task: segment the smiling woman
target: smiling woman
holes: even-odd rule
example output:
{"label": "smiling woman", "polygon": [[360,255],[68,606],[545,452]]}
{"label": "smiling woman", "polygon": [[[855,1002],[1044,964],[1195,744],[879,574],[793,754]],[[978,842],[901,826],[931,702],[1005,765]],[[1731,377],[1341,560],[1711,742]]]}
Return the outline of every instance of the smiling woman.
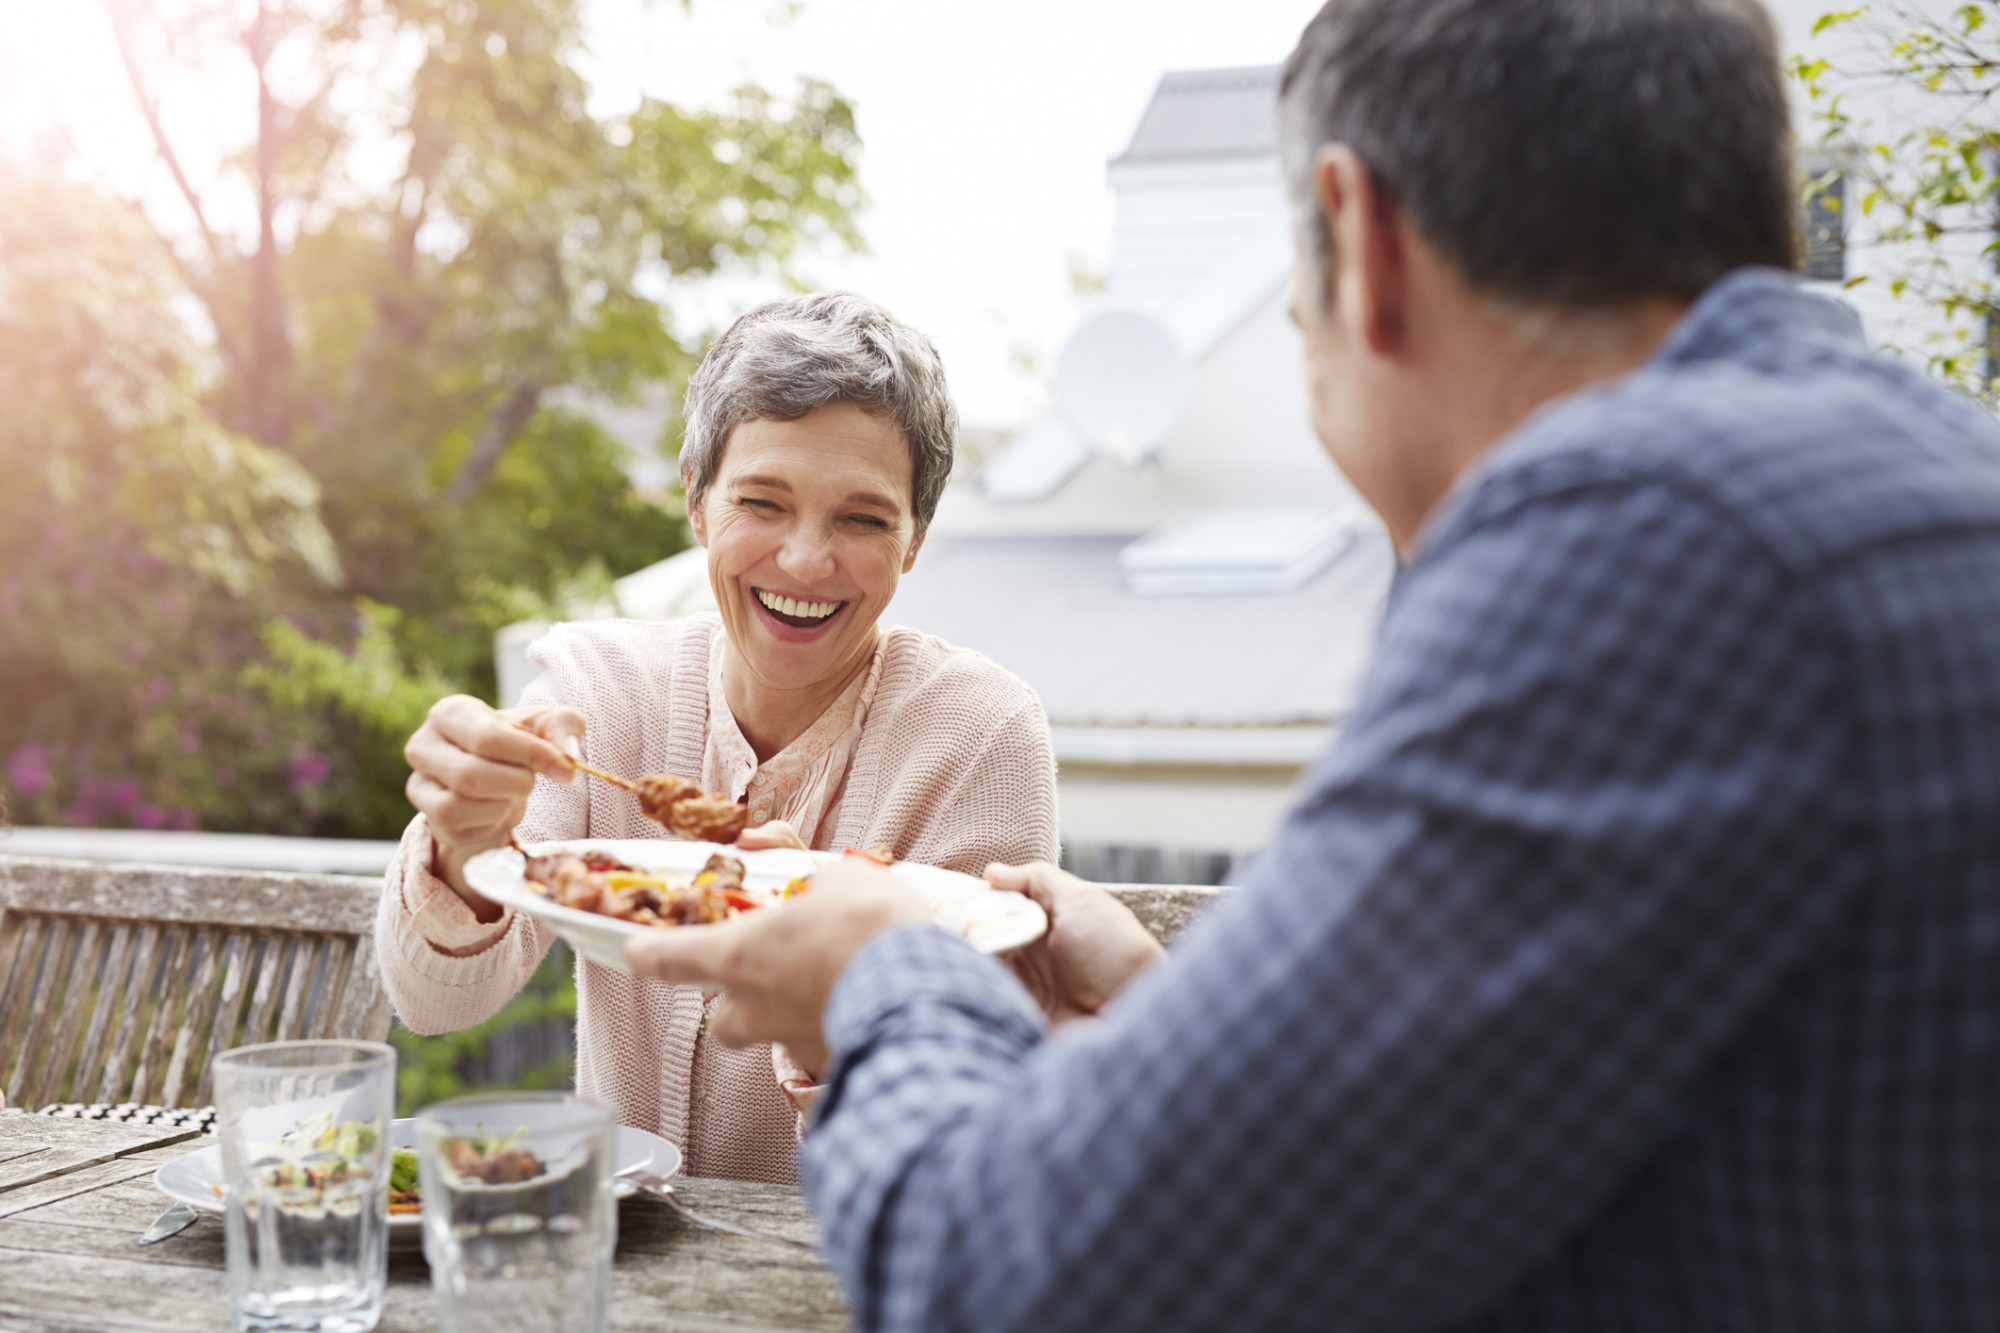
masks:
{"label": "smiling woman", "polygon": [[[990,863],[1056,859],[1057,845],[1053,754],[1041,706],[1025,685],[980,655],[880,620],[918,555],[951,467],[958,418],[930,341],[860,296],[830,293],[769,304],[744,315],[710,350],[690,386],[682,461],[692,530],[705,548],[720,614],[658,624],[620,621],[560,626],[529,652],[543,673],[506,715],[464,696],[440,701],[407,748],[416,818],[388,875],[378,925],[387,987],[405,1024],[420,1032],[452,1031],[490,1018],[526,981],[554,938],[532,919],[479,898],[463,881],[464,862],[515,833],[523,840],[663,836],[631,799],[573,783],[572,755],[621,774],[680,774],[749,807],[741,846],[887,847],[899,858],[978,874]],[[617,1107],[624,1122],[681,1144],[691,1174],[772,1180],[793,1178],[797,1114],[810,1104],[814,1077],[769,1047],[730,1052],[709,1039],[701,992],[582,964],[578,984],[578,1089]]]}

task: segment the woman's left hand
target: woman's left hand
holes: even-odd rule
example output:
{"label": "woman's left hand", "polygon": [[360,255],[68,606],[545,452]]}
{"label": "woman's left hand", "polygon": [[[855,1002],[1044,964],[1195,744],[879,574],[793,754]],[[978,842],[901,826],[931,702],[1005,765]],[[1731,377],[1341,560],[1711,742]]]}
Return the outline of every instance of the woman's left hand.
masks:
{"label": "woman's left hand", "polygon": [[1049,918],[1048,934],[1004,959],[1057,1027],[1072,1018],[1094,1015],[1135,976],[1165,956],[1164,948],[1128,908],[1105,890],[1047,863],[1013,866],[998,863],[988,866],[985,879],[995,888],[1023,894],[1042,906]]}
{"label": "woman's left hand", "polygon": [[796,831],[786,820],[773,820],[752,828],[746,828],[738,838],[735,845],[742,850],[751,851],[775,849],[808,850]]}

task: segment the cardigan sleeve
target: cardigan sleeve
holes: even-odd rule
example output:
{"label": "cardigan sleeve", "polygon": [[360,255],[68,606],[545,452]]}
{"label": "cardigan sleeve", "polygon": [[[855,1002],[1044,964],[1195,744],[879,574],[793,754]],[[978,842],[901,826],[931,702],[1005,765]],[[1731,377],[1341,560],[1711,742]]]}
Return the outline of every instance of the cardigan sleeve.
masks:
{"label": "cardigan sleeve", "polygon": [[993,861],[1015,864],[1059,860],[1060,844],[1055,762],[1050,730],[1040,702],[1032,696],[997,728],[967,772],[958,799],[973,817],[951,835],[950,859],[935,862],[960,868],[977,863],[968,873],[979,874]]}
{"label": "cardigan sleeve", "polygon": [[1048,727],[1038,701],[1030,694],[1009,712],[989,721],[983,737],[976,731],[948,746],[917,744],[906,768],[884,791],[871,818],[872,834],[865,845],[886,844],[903,859],[979,875],[993,862],[1057,861],[1059,853],[1055,765]]}
{"label": "cardigan sleeve", "polygon": [[890,630],[882,676],[843,800],[839,837],[848,846],[886,846],[902,859],[978,875],[992,862],[1055,861],[1059,854],[1055,760],[1047,720],[1030,686],[982,655],[900,625]]}
{"label": "cardigan sleeve", "polygon": [[[420,814],[408,825],[386,877],[374,930],[386,988],[398,1017],[415,1032],[430,1034],[461,1030],[491,1018],[522,988],[549,950],[554,934],[530,917],[506,907],[497,922],[480,923],[458,893],[431,872],[435,847],[426,818]],[[516,836],[528,842],[588,836],[589,794],[581,780],[567,787],[538,777]],[[578,697],[565,659],[549,640],[542,640],[532,654],[545,670],[523,695],[522,704],[566,704]]]}

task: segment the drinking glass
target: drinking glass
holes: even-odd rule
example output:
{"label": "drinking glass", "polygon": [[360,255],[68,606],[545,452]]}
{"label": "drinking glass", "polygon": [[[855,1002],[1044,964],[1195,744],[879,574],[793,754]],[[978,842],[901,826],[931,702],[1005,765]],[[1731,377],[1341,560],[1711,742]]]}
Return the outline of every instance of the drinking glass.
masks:
{"label": "drinking glass", "polygon": [[315,1333],[365,1333],[379,1322],[386,1279],[389,1166],[387,1131],[394,1111],[396,1056],[387,1044],[349,1041],[296,1041],[256,1045],[223,1052],[214,1059],[213,1073],[226,1188],[226,1248],[232,1324],[236,1330],[311,1330]]}
{"label": "drinking glass", "polygon": [[417,1128],[424,1237],[442,1333],[500,1333],[514,1329],[548,1333],[601,1333],[605,1329],[611,1263],[616,1241],[616,1210],[612,1182],[616,1121],[610,1109],[564,1093],[482,1095],[441,1103],[419,1112]]}

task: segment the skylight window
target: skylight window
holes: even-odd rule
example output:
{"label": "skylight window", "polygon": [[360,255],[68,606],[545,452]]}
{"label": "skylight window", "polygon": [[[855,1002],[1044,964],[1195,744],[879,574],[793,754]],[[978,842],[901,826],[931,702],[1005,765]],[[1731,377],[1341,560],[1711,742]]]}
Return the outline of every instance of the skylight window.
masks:
{"label": "skylight window", "polygon": [[1357,537],[1352,516],[1321,510],[1240,508],[1202,511],[1179,520],[1125,547],[1119,554],[1127,591],[1138,596],[1228,596],[1284,594],[1301,588],[1328,567]]}

